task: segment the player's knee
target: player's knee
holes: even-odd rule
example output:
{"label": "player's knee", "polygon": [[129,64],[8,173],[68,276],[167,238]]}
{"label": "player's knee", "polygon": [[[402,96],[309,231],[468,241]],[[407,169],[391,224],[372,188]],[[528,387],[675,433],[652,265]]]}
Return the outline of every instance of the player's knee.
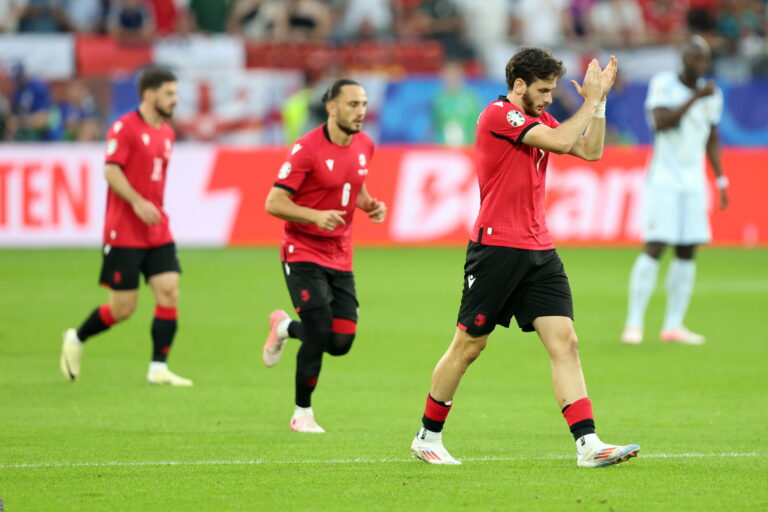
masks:
{"label": "player's knee", "polygon": [[571,328],[559,334],[557,342],[554,345],[558,356],[562,358],[569,358],[578,357],[579,343],[575,330]]}
{"label": "player's knee", "polygon": [[125,320],[129,318],[134,312],[136,308],[136,301],[119,301],[110,305],[110,309],[113,317],[116,322],[120,322]]}
{"label": "player's knee", "polygon": [[466,364],[470,364],[478,358],[487,345],[487,336],[474,337],[466,333],[463,333],[458,340],[459,352],[462,358]]}
{"label": "player's knee", "polygon": [[329,355],[336,356],[341,356],[347,354],[351,349],[352,344],[355,338],[355,334],[344,334],[333,332],[331,336],[331,340],[326,350]]}

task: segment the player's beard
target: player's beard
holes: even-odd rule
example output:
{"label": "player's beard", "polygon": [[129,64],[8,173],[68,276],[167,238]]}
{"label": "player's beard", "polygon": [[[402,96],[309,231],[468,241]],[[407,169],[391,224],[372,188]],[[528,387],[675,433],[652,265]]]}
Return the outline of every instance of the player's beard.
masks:
{"label": "player's beard", "polygon": [[156,111],[161,117],[165,119],[169,119],[172,117],[173,113],[173,106],[166,110],[161,107],[159,103],[156,102],[154,106],[154,107]]}
{"label": "player's beard", "polygon": [[527,91],[522,95],[523,108],[526,114],[527,115],[533,117],[539,117],[541,114],[537,112],[533,101]]}
{"label": "player's beard", "polygon": [[337,121],[336,123],[339,129],[343,132],[348,135],[353,135],[361,131],[361,129],[357,129],[353,128],[350,126]]}

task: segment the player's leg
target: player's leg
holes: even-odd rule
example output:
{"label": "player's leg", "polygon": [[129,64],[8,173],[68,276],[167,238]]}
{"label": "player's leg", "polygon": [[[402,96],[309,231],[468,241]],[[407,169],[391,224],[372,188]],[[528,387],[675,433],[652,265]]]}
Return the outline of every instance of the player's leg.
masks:
{"label": "player's leg", "polygon": [[[278,363],[281,357],[288,339],[294,339],[303,340],[304,333],[304,329],[300,320],[293,320],[287,312],[283,310],[278,309],[272,311],[269,316],[269,320],[270,330],[262,348],[262,358],[266,367],[273,367]],[[292,283],[294,287],[299,287],[300,284],[295,283],[297,277],[303,272],[306,264],[302,263],[296,263],[290,264],[285,262],[281,262],[283,273],[287,283]],[[302,306],[297,306],[300,310]],[[290,276],[293,271],[293,277]],[[288,285],[290,290],[291,284]]]}
{"label": "player's leg", "polygon": [[330,287],[333,298],[331,304],[333,318],[331,328],[331,336],[325,348],[325,352],[333,356],[343,356],[349,352],[355,339],[359,305],[356,295],[354,276],[352,272],[336,271],[331,271]]}
{"label": "player's leg", "polygon": [[636,259],[630,274],[628,300],[628,312],[623,333],[621,339],[624,343],[637,344],[642,342],[645,315],[649,300],[655,289],[657,280],[659,261],[666,244],[662,242],[649,241],[645,243],[643,251]]}
{"label": "player's leg", "polygon": [[102,252],[103,260],[99,284],[111,288],[107,302],[95,308],[84,320],[78,329],[71,328],[64,331],[60,361],[60,369],[66,378],[73,381],[79,377],[83,347],[88,339],[108,329],[115,324],[126,319],[134,312],[138,298],[139,266],[143,250],[122,248],[111,248],[107,246]]}
{"label": "player's leg", "polygon": [[675,247],[675,257],[670,264],[666,277],[667,301],[664,323],[661,334],[661,340],[665,342],[678,343],[697,345],[704,343],[704,336],[692,332],[685,327],[684,320],[693,292],[696,272],[695,255],[696,245],[680,245]]}
{"label": "player's leg", "polygon": [[597,467],[620,463],[636,455],[640,447],[633,444],[624,446],[610,445],[602,442],[595,433],[595,426],[591,402],[587,395],[587,391],[579,356],[578,341],[571,318],[564,316],[542,316],[533,320],[533,326],[545,347],[550,359],[553,384],[556,400],[562,412],[576,443],[577,451],[577,465],[585,467]]}
{"label": "player's leg", "polygon": [[154,296],[156,304],[150,331],[153,345],[151,361],[148,368],[147,379],[148,383],[155,385],[165,385],[187,387],[194,384],[191,380],[178,376],[168,368],[167,359],[175,338],[178,328],[178,318],[179,284],[181,268],[177,257],[175,244],[171,243],[160,247],[149,249],[143,262],[142,269]]}
{"label": "player's leg", "polygon": [[451,344],[437,364],[432,375],[430,390],[422,419],[422,426],[412,443],[411,450],[416,457],[427,462],[435,464],[461,464],[458,460],[454,459],[444,447],[442,441],[442,430],[448,414],[452,406],[453,398],[463,376],[470,364],[476,360],[486,346],[489,334],[473,335],[457,327]]}

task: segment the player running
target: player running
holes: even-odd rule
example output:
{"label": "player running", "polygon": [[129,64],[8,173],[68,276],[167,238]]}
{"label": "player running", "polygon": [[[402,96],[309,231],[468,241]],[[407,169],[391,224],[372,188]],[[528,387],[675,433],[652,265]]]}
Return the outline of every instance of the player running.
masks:
{"label": "player running", "polygon": [[562,62],[542,48],[521,48],[509,61],[506,68],[508,94],[489,104],[479,116],[475,153],[481,200],[480,210],[470,238],[464,270],[464,289],[453,341],[434,369],[421,428],[411,444],[412,453],[420,459],[433,464],[460,464],[442,445],[442,430],[460,380],[471,363],[480,355],[496,325],[508,326],[513,315],[524,332],[536,331],[549,355],[556,399],[575,440],[578,466],[593,467],[616,464],[636,455],[640,448],[636,445],[617,446],[604,443],[598,438],[579,358],[577,338],[573,326],[572,298],[568,280],[547,228],[544,209],[545,181],[549,153],[567,153],[587,161],[597,161],[602,155],[605,127],[605,98],[616,78],[617,62],[614,56],[602,72],[596,58],[589,65],[582,85],[572,82],[585,102],[571,118],[560,124],[544,110],[552,101],[552,93],[564,71]]}
{"label": "player running", "polygon": [[383,222],[387,213],[386,204],[369,196],[364,183],[374,150],[370,137],[361,130],[367,107],[367,97],[364,89],[353,80],[341,79],[333,84],[323,97],[328,115],[327,122],[298,140],[291,149],[267,198],[266,209],[268,213],[286,221],[281,246],[282,267],[291,299],[300,320],[295,322],[282,310],[273,311],[270,316],[270,332],[263,346],[263,361],[268,368],[274,366],[281,357],[287,338],[298,338],[302,343],[298,351],[295,381],[295,410],[290,422],[290,429],[298,432],[321,433],[325,430],[316,423],[311,405],[311,396],[317,384],[324,352],[337,357],[348,353],[355,337],[358,309],[352,266],[351,226],[356,207],[364,211],[373,222]]}
{"label": "player running", "polygon": [[168,369],[166,361],[177,329],[180,266],[167,215],[163,210],[164,191],[168,164],[175,138],[174,131],[167,123],[178,101],[176,77],[169,71],[161,69],[146,69],[139,77],[140,108],[121,117],[109,129],[107,137],[105,176],[109,185],[103,239],[103,260],[100,283],[110,289],[108,301],[93,311],[78,329],[71,328],[64,332],[60,363],[61,371],[67,379],[74,381],[79,378],[83,346],[89,338],[128,318],[135,310],[138,297],[139,275],[143,274],[155,297],[156,305],[151,330],[153,352],[147,376],[149,384],[180,386],[192,386],[192,381],[175,374]]}

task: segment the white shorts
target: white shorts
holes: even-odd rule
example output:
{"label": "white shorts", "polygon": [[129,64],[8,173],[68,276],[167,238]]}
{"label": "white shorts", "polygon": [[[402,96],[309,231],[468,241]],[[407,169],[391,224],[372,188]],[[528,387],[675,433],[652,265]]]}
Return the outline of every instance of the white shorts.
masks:
{"label": "white shorts", "polygon": [[705,191],[694,192],[677,190],[656,186],[646,186],[643,199],[644,214],[643,223],[643,238],[645,242],[663,242],[669,245],[697,245],[707,243],[711,240],[711,233],[707,211],[707,199]]}

